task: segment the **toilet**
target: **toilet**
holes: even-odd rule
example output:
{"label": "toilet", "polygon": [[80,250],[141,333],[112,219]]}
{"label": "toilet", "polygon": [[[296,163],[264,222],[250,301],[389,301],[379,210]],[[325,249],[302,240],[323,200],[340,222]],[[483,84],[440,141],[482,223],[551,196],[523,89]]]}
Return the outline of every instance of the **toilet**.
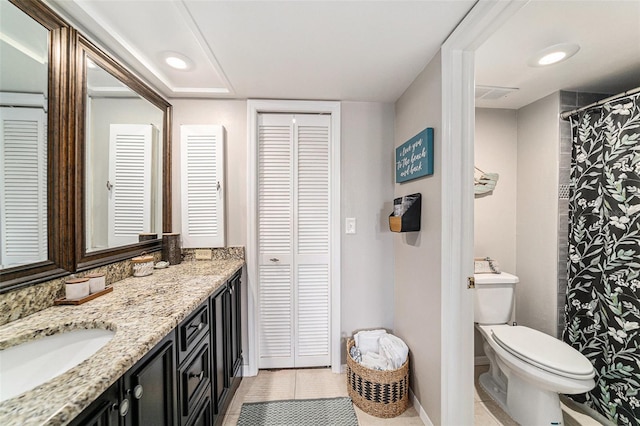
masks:
{"label": "toilet", "polygon": [[563,417],[558,394],[575,394],[587,392],[595,386],[593,366],[585,356],[567,344],[549,335],[527,327],[508,324],[513,310],[515,285],[520,281],[516,276],[504,272],[499,274],[475,274],[475,302],[474,321],[483,338],[483,347],[490,363],[490,370],[479,377],[480,385],[514,420],[523,425],[563,425]]}

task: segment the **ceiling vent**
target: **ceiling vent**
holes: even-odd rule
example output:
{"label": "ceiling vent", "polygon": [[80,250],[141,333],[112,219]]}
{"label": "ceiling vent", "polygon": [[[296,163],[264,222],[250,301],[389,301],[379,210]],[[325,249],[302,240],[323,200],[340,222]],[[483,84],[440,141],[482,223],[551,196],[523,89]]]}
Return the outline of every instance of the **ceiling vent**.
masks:
{"label": "ceiling vent", "polygon": [[492,100],[496,100],[501,99],[509,95],[509,94],[519,90],[518,88],[499,87],[493,86],[475,86],[475,99]]}

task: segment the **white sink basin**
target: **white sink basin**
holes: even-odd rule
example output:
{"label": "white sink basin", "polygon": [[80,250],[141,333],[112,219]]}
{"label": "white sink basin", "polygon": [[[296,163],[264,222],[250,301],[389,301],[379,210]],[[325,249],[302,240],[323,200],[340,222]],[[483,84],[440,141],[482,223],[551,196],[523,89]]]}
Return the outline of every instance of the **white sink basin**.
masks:
{"label": "white sink basin", "polygon": [[0,402],[14,397],[38,386],[69,370],[87,359],[110,341],[116,335],[114,331],[99,329],[78,329],[26,342],[0,351]]}

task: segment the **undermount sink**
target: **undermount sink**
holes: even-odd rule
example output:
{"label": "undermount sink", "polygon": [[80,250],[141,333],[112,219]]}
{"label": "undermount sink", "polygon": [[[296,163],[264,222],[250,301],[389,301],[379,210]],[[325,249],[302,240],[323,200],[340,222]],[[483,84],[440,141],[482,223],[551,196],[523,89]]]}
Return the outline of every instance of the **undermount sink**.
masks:
{"label": "undermount sink", "polygon": [[0,402],[14,397],[38,386],[69,370],[84,361],[108,343],[115,335],[114,331],[99,329],[77,329],[26,342],[0,351]]}

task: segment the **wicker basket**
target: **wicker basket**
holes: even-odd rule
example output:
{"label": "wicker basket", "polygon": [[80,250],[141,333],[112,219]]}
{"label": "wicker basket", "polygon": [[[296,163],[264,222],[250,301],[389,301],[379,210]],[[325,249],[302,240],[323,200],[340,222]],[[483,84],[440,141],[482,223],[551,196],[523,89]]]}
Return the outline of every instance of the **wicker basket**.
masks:
{"label": "wicker basket", "polygon": [[408,360],[399,368],[395,370],[380,371],[367,368],[354,361],[350,354],[350,349],[355,343],[353,339],[347,339],[347,386],[349,395],[355,405],[365,412],[376,417],[387,418],[396,417],[405,411],[408,407],[409,375],[409,364]]}

